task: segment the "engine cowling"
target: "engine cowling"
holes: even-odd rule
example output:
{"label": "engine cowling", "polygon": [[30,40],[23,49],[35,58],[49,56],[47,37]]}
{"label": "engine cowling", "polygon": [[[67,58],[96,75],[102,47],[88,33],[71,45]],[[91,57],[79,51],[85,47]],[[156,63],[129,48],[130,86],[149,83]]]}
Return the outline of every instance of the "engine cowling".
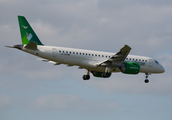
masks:
{"label": "engine cowling", "polygon": [[96,77],[109,78],[111,76],[111,72],[110,74],[109,72],[107,76],[104,75],[107,73],[103,72],[91,71],[91,72],[95,78]]}
{"label": "engine cowling", "polygon": [[138,63],[132,62],[127,62],[123,63],[124,64],[120,67],[119,67],[122,73],[129,74],[138,74],[140,71],[140,65]]}

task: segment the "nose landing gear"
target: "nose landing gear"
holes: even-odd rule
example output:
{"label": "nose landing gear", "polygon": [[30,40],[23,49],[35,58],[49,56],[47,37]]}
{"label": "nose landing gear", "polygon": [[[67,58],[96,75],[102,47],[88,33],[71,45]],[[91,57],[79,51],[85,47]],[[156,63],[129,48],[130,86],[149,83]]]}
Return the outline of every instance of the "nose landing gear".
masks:
{"label": "nose landing gear", "polygon": [[148,83],[149,83],[148,76],[149,75],[151,74],[149,73],[145,73],[146,77],[145,81],[143,82]]}

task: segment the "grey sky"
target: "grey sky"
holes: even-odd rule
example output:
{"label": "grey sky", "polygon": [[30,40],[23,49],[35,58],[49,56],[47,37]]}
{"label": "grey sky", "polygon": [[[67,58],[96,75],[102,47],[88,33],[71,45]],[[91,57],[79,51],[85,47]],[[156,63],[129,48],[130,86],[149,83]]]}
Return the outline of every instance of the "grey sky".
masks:
{"label": "grey sky", "polygon": [[[135,119],[144,120],[150,120],[154,119],[159,120],[163,119],[168,120],[172,120],[172,93],[171,80],[172,58],[172,16],[172,0],[142,0],[138,1],[134,0],[65,0],[36,0],[0,0],[0,34],[1,38],[0,43],[0,63],[0,119],[5,120],[17,120],[21,119],[30,120],[35,120],[39,119],[46,120],[53,120],[57,119],[68,120],[68,119],[75,120],[80,119],[84,120],[91,119],[97,119],[102,120],[107,119],[112,120],[116,119],[125,120],[131,120]],[[21,44],[21,39],[18,24],[17,15],[21,15],[25,16],[42,42],[46,45],[62,46],[66,47],[96,50],[111,52],[118,52],[120,48],[126,44],[132,47],[131,54],[147,56],[155,58],[165,67],[166,71],[164,74],[154,74],[149,76],[150,84],[144,84],[145,75],[141,73],[137,75],[127,75],[120,73],[115,73],[108,79],[102,79],[93,77],[88,81],[83,81],[82,76],[86,70],[81,70],[76,67],[67,67],[64,65],[57,66],[32,59],[36,57],[17,50],[4,47],[6,45]]]}

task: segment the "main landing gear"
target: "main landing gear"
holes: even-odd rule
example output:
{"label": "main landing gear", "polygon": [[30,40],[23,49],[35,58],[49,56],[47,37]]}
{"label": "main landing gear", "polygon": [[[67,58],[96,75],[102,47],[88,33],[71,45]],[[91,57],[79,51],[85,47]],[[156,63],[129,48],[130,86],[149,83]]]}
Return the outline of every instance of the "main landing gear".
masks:
{"label": "main landing gear", "polygon": [[104,73],[102,73],[102,77],[106,78],[110,77],[110,73],[106,72]]}
{"label": "main landing gear", "polygon": [[86,70],[86,73],[88,74],[84,75],[83,76],[83,80],[89,80],[90,78],[90,71],[88,70]]}
{"label": "main landing gear", "polygon": [[105,73],[102,74],[102,77],[106,78],[110,77],[111,66],[107,66],[105,70]]}
{"label": "main landing gear", "polygon": [[151,75],[149,73],[145,73],[146,76],[144,77],[146,77],[145,82],[145,83],[149,83],[148,76],[149,75]]}

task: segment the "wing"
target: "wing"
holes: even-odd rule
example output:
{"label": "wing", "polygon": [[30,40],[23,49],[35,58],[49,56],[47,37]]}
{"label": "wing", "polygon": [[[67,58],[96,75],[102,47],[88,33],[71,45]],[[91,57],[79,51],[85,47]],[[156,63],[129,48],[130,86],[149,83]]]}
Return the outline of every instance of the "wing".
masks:
{"label": "wing", "polygon": [[[124,47],[120,49],[120,51],[107,60],[99,64],[97,64],[97,68],[99,66],[107,66],[111,65],[112,61],[113,63],[119,63],[123,62],[129,53],[131,49],[132,48],[127,45],[124,46]],[[119,66],[117,64],[115,65]]]}

